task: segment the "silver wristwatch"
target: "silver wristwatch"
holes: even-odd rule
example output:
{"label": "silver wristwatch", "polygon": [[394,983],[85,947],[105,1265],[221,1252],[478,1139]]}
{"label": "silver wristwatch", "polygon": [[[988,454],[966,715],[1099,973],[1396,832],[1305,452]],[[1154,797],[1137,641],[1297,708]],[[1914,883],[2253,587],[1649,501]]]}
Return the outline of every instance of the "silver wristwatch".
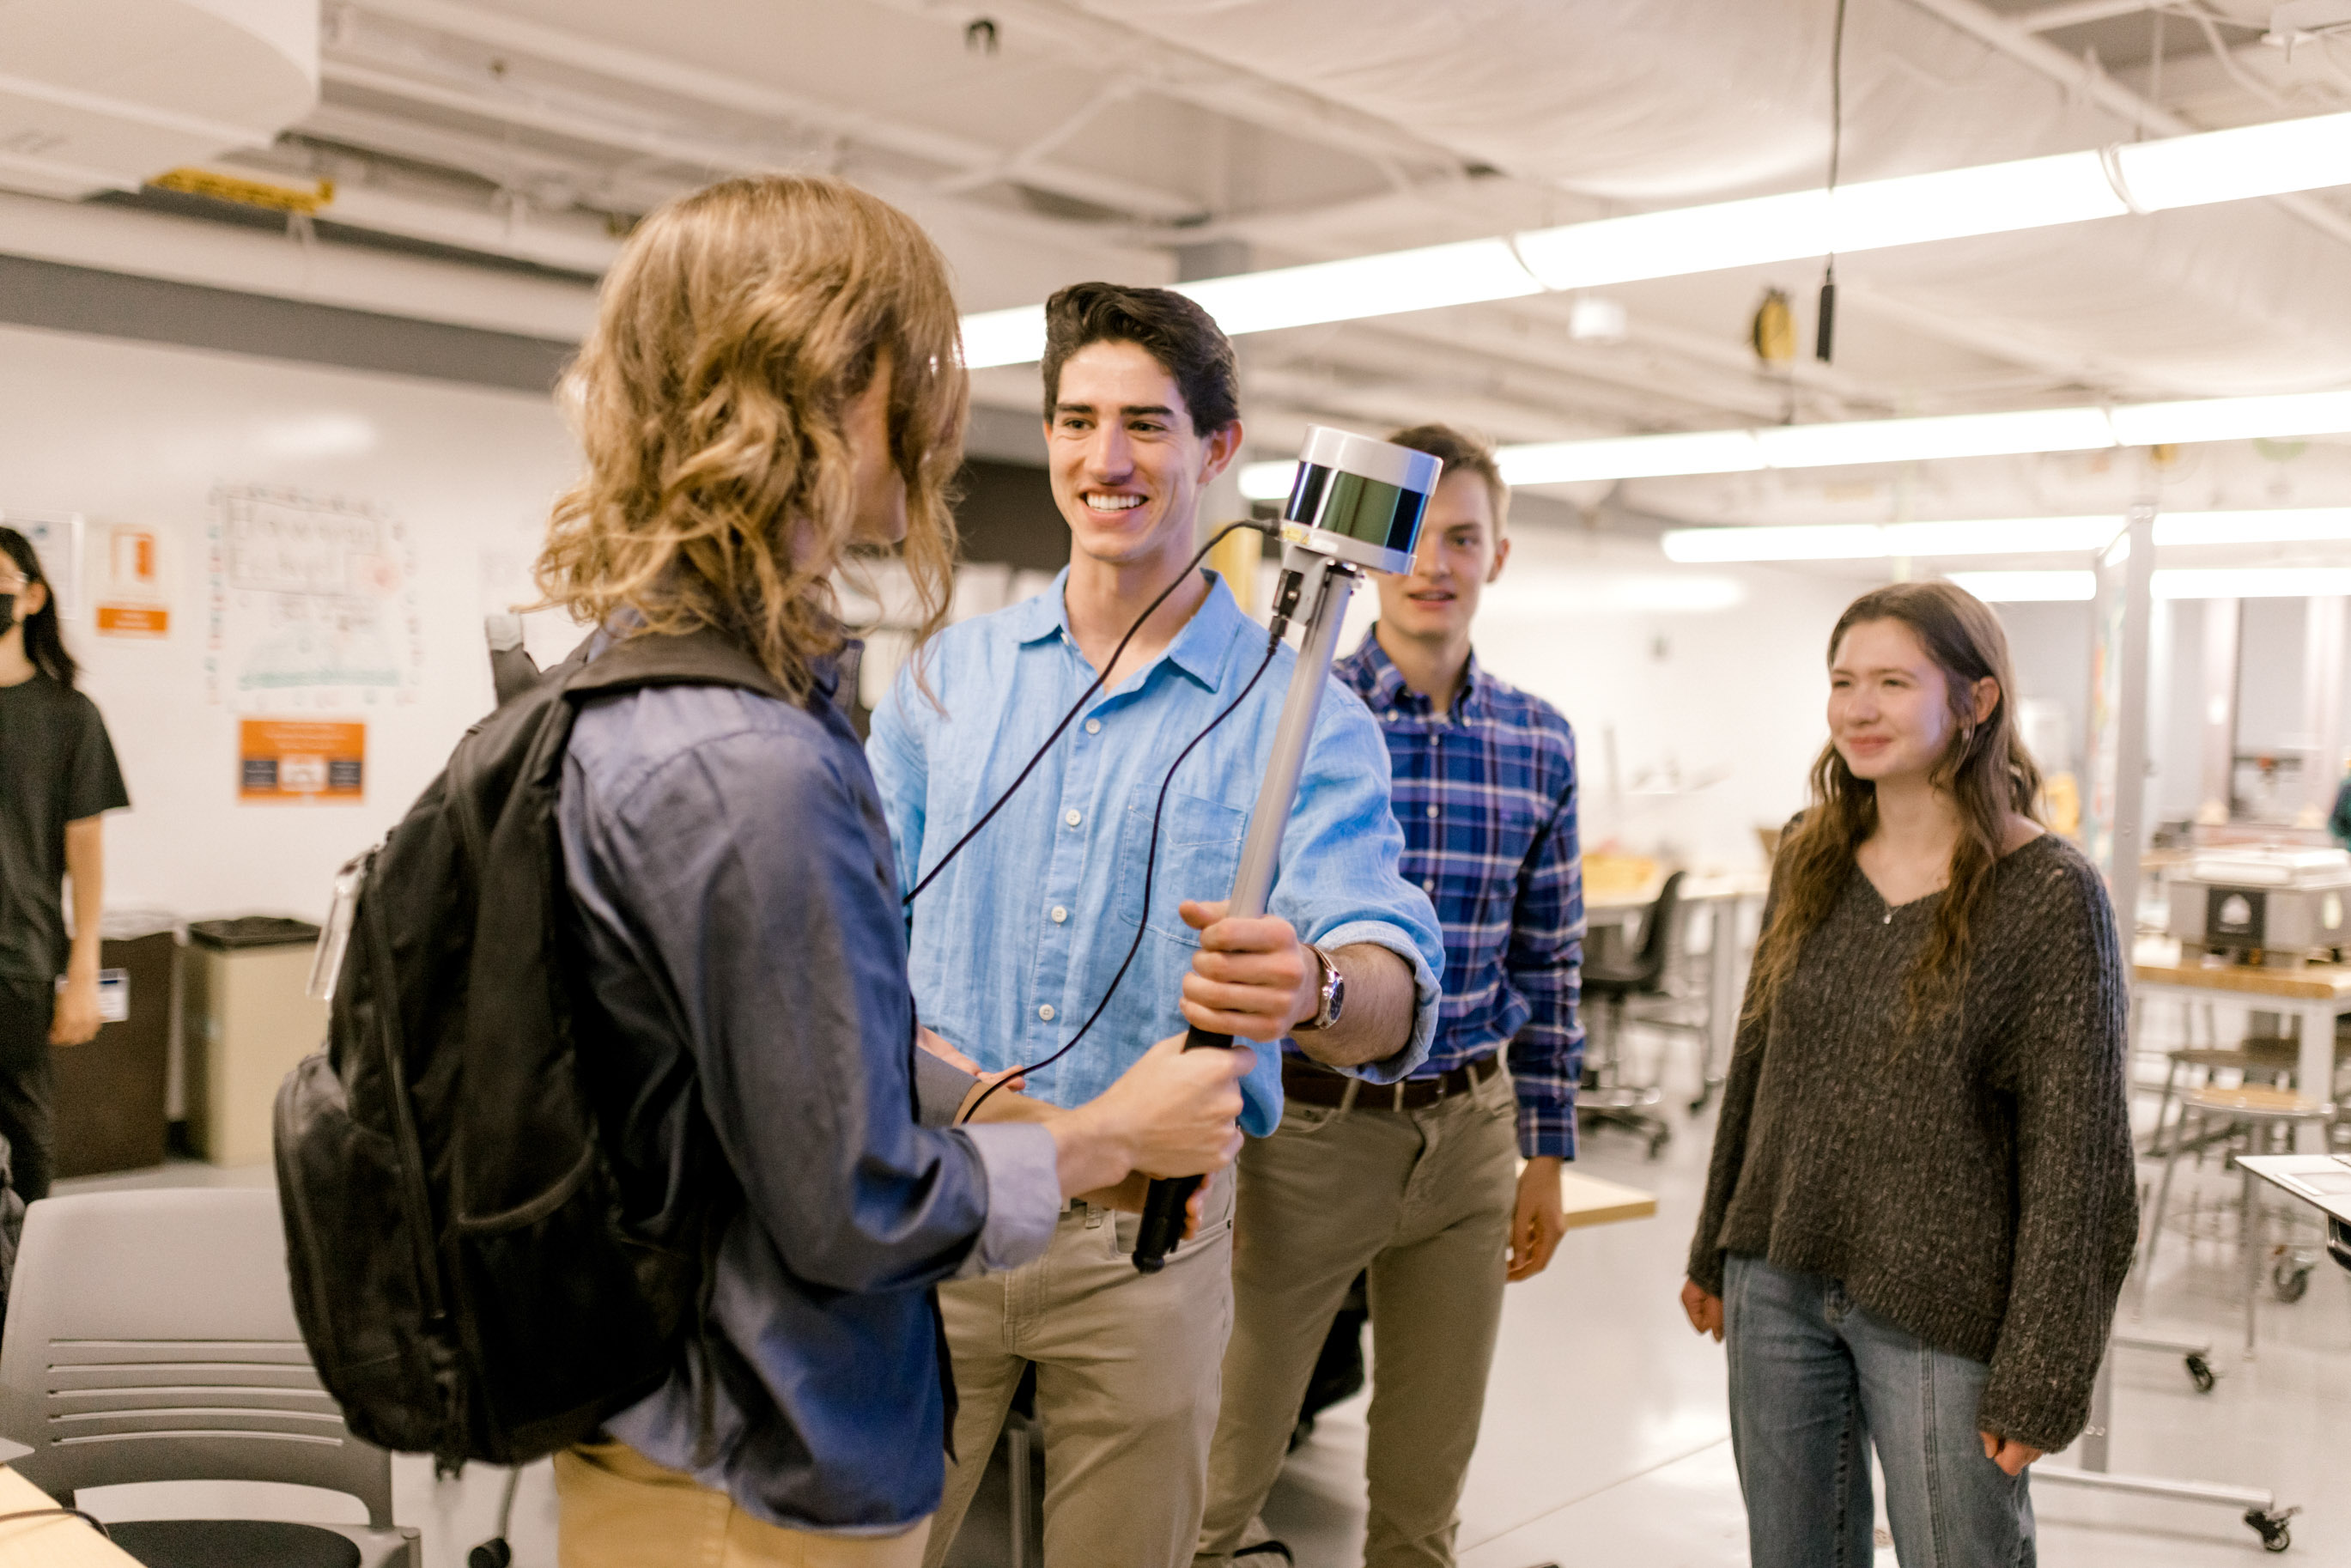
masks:
{"label": "silver wristwatch", "polygon": [[1343,1010],[1345,984],[1344,975],[1323,949],[1310,944],[1307,948],[1313,956],[1321,970],[1320,1004],[1314,1017],[1294,1025],[1293,1033],[1327,1030],[1338,1022]]}

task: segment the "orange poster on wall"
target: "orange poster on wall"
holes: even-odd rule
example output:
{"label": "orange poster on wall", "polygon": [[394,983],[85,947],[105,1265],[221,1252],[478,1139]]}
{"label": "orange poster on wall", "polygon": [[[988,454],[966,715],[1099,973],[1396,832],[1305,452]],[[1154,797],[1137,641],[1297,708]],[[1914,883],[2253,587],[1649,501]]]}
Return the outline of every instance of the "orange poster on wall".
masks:
{"label": "orange poster on wall", "polygon": [[162,564],[163,543],[158,530],[134,526],[108,524],[100,531],[99,543],[104,554],[95,615],[95,630],[105,636],[156,639],[169,636],[171,618]]}
{"label": "orange poster on wall", "polygon": [[240,724],[240,800],[249,802],[359,802],[364,799],[365,723],[247,718]]}

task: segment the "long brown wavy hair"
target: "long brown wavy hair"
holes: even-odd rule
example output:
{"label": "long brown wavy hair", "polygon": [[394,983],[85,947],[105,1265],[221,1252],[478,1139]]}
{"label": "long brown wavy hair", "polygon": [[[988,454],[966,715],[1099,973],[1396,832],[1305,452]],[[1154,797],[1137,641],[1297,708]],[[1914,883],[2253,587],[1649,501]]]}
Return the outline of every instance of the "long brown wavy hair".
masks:
{"label": "long brown wavy hair", "polygon": [[[1890,619],[1909,628],[1944,676],[1952,723],[1951,742],[1931,773],[1931,783],[1954,798],[1960,821],[1947,886],[1929,934],[1906,981],[1907,1025],[1914,1029],[1948,1010],[1956,1002],[1972,948],[1974,923],[1987,904],[2011,814],[2037,819],[2042,778],[2018,731],[2013,714],[2014,676],[2005,634],[1996,616],[1984,603],[1948,580],[1890,584],[1860,596],[1842,613],[1828,642],[1831,664],[1848,630],[1860,623]],[[1774,914],[1758,946],[1746,1014],[1750,1019],[1767,1016],[1800,965],[1805,939],[1824,921],[1852,878],[1858,849],[1878,825],[1875,785],[1855,777],[1832,740],[1811,768],[1811,805],[1785,835],[1774,868]],[[1973,688],[1986,676],[1996,682],[1999,695],[1990,715],[1979,723],[1974,716]]]}
{"label": "long brown wavy hair", "polygon": [[588,458],[588,476],[557,502],[535,576],[547,601],[593,625],[632,610],[651,632],[715,628],[741,641],[789,692],[804,700],[815,683],[811,666],[844,642],[831,576],[850,546],[858,501],[842,419],[887,360],[892,458],[907,484],[907,531],[902,553],[920,603],[920,641],[945,621],[956,546],[949,485],[958,464],[968,402],[956,312],[943,256],[913,220],[883,201],[832,178],[774,175],[723,181],[666,204],[643,220],[605,279],[595,325],[563,387]]}

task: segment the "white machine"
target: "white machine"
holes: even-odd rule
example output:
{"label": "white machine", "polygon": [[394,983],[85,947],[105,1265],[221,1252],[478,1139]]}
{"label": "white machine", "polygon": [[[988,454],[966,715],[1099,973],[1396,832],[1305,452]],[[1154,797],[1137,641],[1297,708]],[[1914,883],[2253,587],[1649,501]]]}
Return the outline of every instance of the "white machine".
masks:
{"label": "white machine", "polygon": [[2198,853],[2185,873],[2169,877],[2168,931],[2184,948],[2229,954],[2240,961],[2291,967],[2311,958],[2337,958],[2351,943],[2351,853],[2339,849],[2246,845],[2210,848]]}

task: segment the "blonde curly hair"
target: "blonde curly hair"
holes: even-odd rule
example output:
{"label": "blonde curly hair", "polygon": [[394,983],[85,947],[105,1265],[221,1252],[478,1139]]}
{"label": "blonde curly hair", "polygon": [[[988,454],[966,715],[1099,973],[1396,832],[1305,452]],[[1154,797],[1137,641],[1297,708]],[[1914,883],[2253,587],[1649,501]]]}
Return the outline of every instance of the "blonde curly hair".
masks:
{"label": "blonde curly hair", "polygon": [[843,416],[887,361],[891,456],[907,486],[904,562],[920,602],[922,641],[945,620],[956,545],[950,491],[968,408],[957,317],[943,256],[912,218],[876,197],[829,177],[775,175],[726,180],[664,205],[639,225],[602,285],[598,319],[562,388],[588,458],[588,476],[557,501],[534,575],[547,601],[593,625],[630,610],[654,633],[712,628],[740,640],[794,697],[805,700],[816,683],[812,666],[845,642],[831,577],[849,548],[858,504]]}

